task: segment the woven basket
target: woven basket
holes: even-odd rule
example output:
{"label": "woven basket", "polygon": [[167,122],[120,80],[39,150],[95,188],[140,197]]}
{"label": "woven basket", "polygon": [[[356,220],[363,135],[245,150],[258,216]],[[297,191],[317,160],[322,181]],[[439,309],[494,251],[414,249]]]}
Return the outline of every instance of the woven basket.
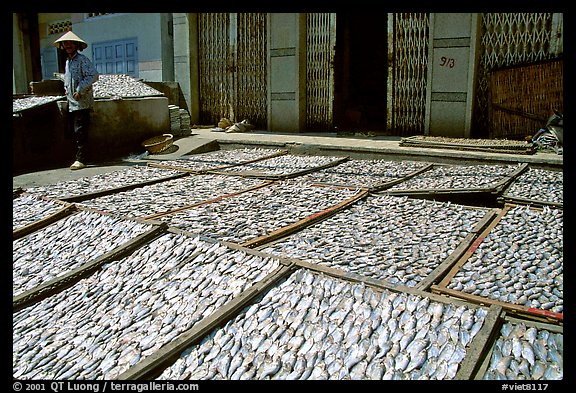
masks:
{"label": "woven basket", "polygon": [[150,154],[156,154],[161,152],[167,149],[172,146],[173,140],[173,134],[164,134],[161,136],[156,136],[146,140],[142,142],[142,146],[147,149]]}
{"label": "woven basket", "polygon": [[524,65],[512,66],[493,70],[490,75],[490,106],[489,110],[490,126],[490,139],[523,139],[527,136],[534,135],[537,131],[545,126],[547,120],[553,113],[554,108],[563,113],[563,59],[555,59]]}

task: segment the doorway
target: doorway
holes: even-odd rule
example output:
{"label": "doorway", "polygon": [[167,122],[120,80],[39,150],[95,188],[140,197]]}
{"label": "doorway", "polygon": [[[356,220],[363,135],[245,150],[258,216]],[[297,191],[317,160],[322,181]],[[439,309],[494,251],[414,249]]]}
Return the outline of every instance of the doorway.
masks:
{"label": "doorway", "polygon": [[334,63],[334,124],[338,133],[350,134],[370,132],[376,135],[386,135],[387,91],[387,76],[388,70],[387,51],[387,13],[336,13],[336,46]]}

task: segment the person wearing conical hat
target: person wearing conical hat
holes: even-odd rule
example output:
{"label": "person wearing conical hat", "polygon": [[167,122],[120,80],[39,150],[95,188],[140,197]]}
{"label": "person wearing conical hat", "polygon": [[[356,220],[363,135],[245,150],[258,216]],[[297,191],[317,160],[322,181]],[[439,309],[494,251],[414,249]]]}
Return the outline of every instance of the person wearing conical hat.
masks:
{"label": "person wearing conical hat", "polygon": [[93,85],[98,79],[99,74],[91,61],[84,55],[79,52],[87,48],[88,44],[74,33],[70,31],[63,35],[54,42],[54,46],[66,52],[67,58],[65,66],[64,85],[68,106],[70,124],[73,129],[77,148],[75,161],[69,168],[73,170],[84,168],[86,161],[86,144],[88,136],[88,128],[90,124],[91,111],[93,110],[94,100]]}

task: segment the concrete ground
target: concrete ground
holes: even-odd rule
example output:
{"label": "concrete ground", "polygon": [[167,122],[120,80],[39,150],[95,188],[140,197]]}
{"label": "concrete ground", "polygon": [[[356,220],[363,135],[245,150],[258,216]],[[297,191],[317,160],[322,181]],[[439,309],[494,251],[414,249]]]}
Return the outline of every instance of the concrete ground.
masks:
{"label": "concrete ground", "polygon": [[172,147],[160,154],[149,155],[143,154],[126,157],[113,162],[90,164],[85,169],[73,171],[66,167],[27,173],[13,176],[13,189],[41,186],[117,170],[130,165],[144,165],[148,162],[177,159],[187,155],[201,153],[213,150],[246,147],[259,147],[282,148],[294,154],[308,154],[346,156],[357,159],[375,159],[408,160],[453,164],[496,164],[529,163],[531,166],[563,170],[563,156],[550,152],[538,152],[532,155],[459,150],[412,147],[400,146],[401,137],[352,135],[342,136],[335,133],[315,133],[285,134],[260,131],[245,133],[229,133],[212,131],[208,129],[193,129],[190,136],[179,138],[174,141]]}

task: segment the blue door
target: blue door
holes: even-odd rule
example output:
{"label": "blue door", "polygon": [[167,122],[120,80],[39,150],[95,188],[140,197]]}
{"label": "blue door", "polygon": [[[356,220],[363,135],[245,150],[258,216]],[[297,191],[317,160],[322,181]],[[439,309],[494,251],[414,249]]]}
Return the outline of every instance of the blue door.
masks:
{"label": "blue door", "polygon": [[138,67],[137,38],[126,39],[93,44],[93,62],[98,72],[102,74],[126,74],[134,77],[138,77]]}

